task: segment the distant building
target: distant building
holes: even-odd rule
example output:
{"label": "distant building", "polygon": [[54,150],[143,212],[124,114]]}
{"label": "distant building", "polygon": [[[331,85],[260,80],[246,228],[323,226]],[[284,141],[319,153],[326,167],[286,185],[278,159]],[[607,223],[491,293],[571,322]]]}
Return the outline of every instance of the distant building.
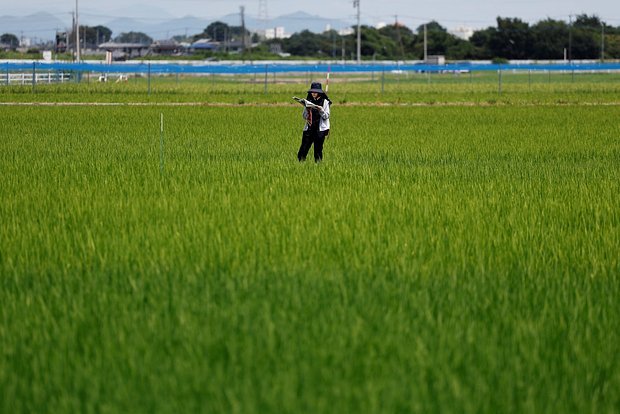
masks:
{"label": "distant building", "polygon": [[222,52],[238,53],[242,51],[244,46],[241,40],[232,40],[224,42],[217,42],[210,39],[200,39],[195,42],[189,47],[189,51],[193,53],[201,51]]}
{"label": "distant building", "polygon": [[130,59],[142,57],[147,55],[149,51],[149,45],[145,45],[140,43],[124,43],[110,42],[106,42],[99,45],[97,49],[108,51],[112,53],[113,60],[117,61]]}
{"label": "distant building", "polygon": [[220,42],[214,41],[210,39],[199,39],[191,44],[189,49],[193,52],[202,51],[212,51],[214,52],[220,50]]}
{"label": "distant building", "polygon": [[271,28],[265,30],[265,39],[269,40],[272,39],[282,39],[287,37],[285,34],[285,28],[280,26],[280,27]]}
{"label": "distant building", "polygon": [[445,65],[445,56],[443,55],[428,55],[426,61],[424,62],[428,64],[439,65]]}
{"label": "distant building", "polygon": [[451,34],[461,39],[465,40],[469,40],[469,38],[473,35],[474,31],[474,29],[470,27],[463,26],[459,26],[448,32]]}
{"label": "distant building", "polygon": [[181,53],[185,50],[183,48],[180,44],[173,40],[157,40],[152,43],[150,47],[151,52],[155,54],[162,55],[173,55]]}

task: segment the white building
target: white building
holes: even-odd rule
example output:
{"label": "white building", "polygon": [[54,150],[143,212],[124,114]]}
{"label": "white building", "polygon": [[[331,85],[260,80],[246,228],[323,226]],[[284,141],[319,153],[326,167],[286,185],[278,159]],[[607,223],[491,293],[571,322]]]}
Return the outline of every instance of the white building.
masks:
{"label": "white building", "polygon": [[474,29],[470,27],[464,26],[459,26],[449,31],[449,33],[455,36],[464,40],[468,40],[473,34],[474,33]]}
{"label": "white building", "polygon": [[282,39],[286,37],[284,27],[278,27],[265,29],[265,38],[269,40],[272,39]]}

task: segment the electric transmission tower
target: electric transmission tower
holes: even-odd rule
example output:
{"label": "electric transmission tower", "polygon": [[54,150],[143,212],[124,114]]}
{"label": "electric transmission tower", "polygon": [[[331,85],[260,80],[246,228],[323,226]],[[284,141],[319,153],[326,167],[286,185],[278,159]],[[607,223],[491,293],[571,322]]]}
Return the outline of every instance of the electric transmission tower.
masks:
{"label": "electric transmission tower", "polygon": [[264,32],[265,30],[265,36],[266,34],[267,25],[268,21],[267,0],[259,0],[259,7],[258,18],[260,22],[261,20],[263,27]]}

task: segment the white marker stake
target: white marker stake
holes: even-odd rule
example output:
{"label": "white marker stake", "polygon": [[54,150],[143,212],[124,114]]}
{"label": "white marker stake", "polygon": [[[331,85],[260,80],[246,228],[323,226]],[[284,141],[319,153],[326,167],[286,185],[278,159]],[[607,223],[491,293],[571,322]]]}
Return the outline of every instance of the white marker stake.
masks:
{"label": "white marker stake", "polygon": [[160,113],[160,174],[163,175],[164,167],[164,122],[163,113]]}

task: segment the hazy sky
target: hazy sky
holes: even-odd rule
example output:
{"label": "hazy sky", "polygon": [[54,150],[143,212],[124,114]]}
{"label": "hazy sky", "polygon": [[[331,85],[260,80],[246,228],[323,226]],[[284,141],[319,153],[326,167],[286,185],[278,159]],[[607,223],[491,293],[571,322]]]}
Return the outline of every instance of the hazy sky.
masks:
{"label": "hazy sky", "polygon": [[[397,20],[413,29],[425,22],[435,20],[448,29],[463,26],[478,28],[494,26],[496,17],[517,17],[531,23],[548,18],[568,21],[569,15],[582,14],[597,15],[604,21],[613,26],[620,26],[620,0],[614,0],[445,0],[360,0],[362,22],[366,24],[391,23]],[[79,0],[79,12],[87,24],[98,24],[97,20],[104,21],[117,17],[154,18],[165,13],[170,17],[179,17],[190,15],[207,19],[214,19],[232,13],[239,13],[240,6],[244,6],[246,15],[259,17],[261,0]],[[356,11],[351,0],[265,0],[267,16],[273,17],[298,11],[302,11],[323,17],[336,18],[356,23]],[[76,0],[21,0],[15,1],[3,0],[0,15],[24,15],[40,11],[50,12],[64,19],[75,9]]]}

